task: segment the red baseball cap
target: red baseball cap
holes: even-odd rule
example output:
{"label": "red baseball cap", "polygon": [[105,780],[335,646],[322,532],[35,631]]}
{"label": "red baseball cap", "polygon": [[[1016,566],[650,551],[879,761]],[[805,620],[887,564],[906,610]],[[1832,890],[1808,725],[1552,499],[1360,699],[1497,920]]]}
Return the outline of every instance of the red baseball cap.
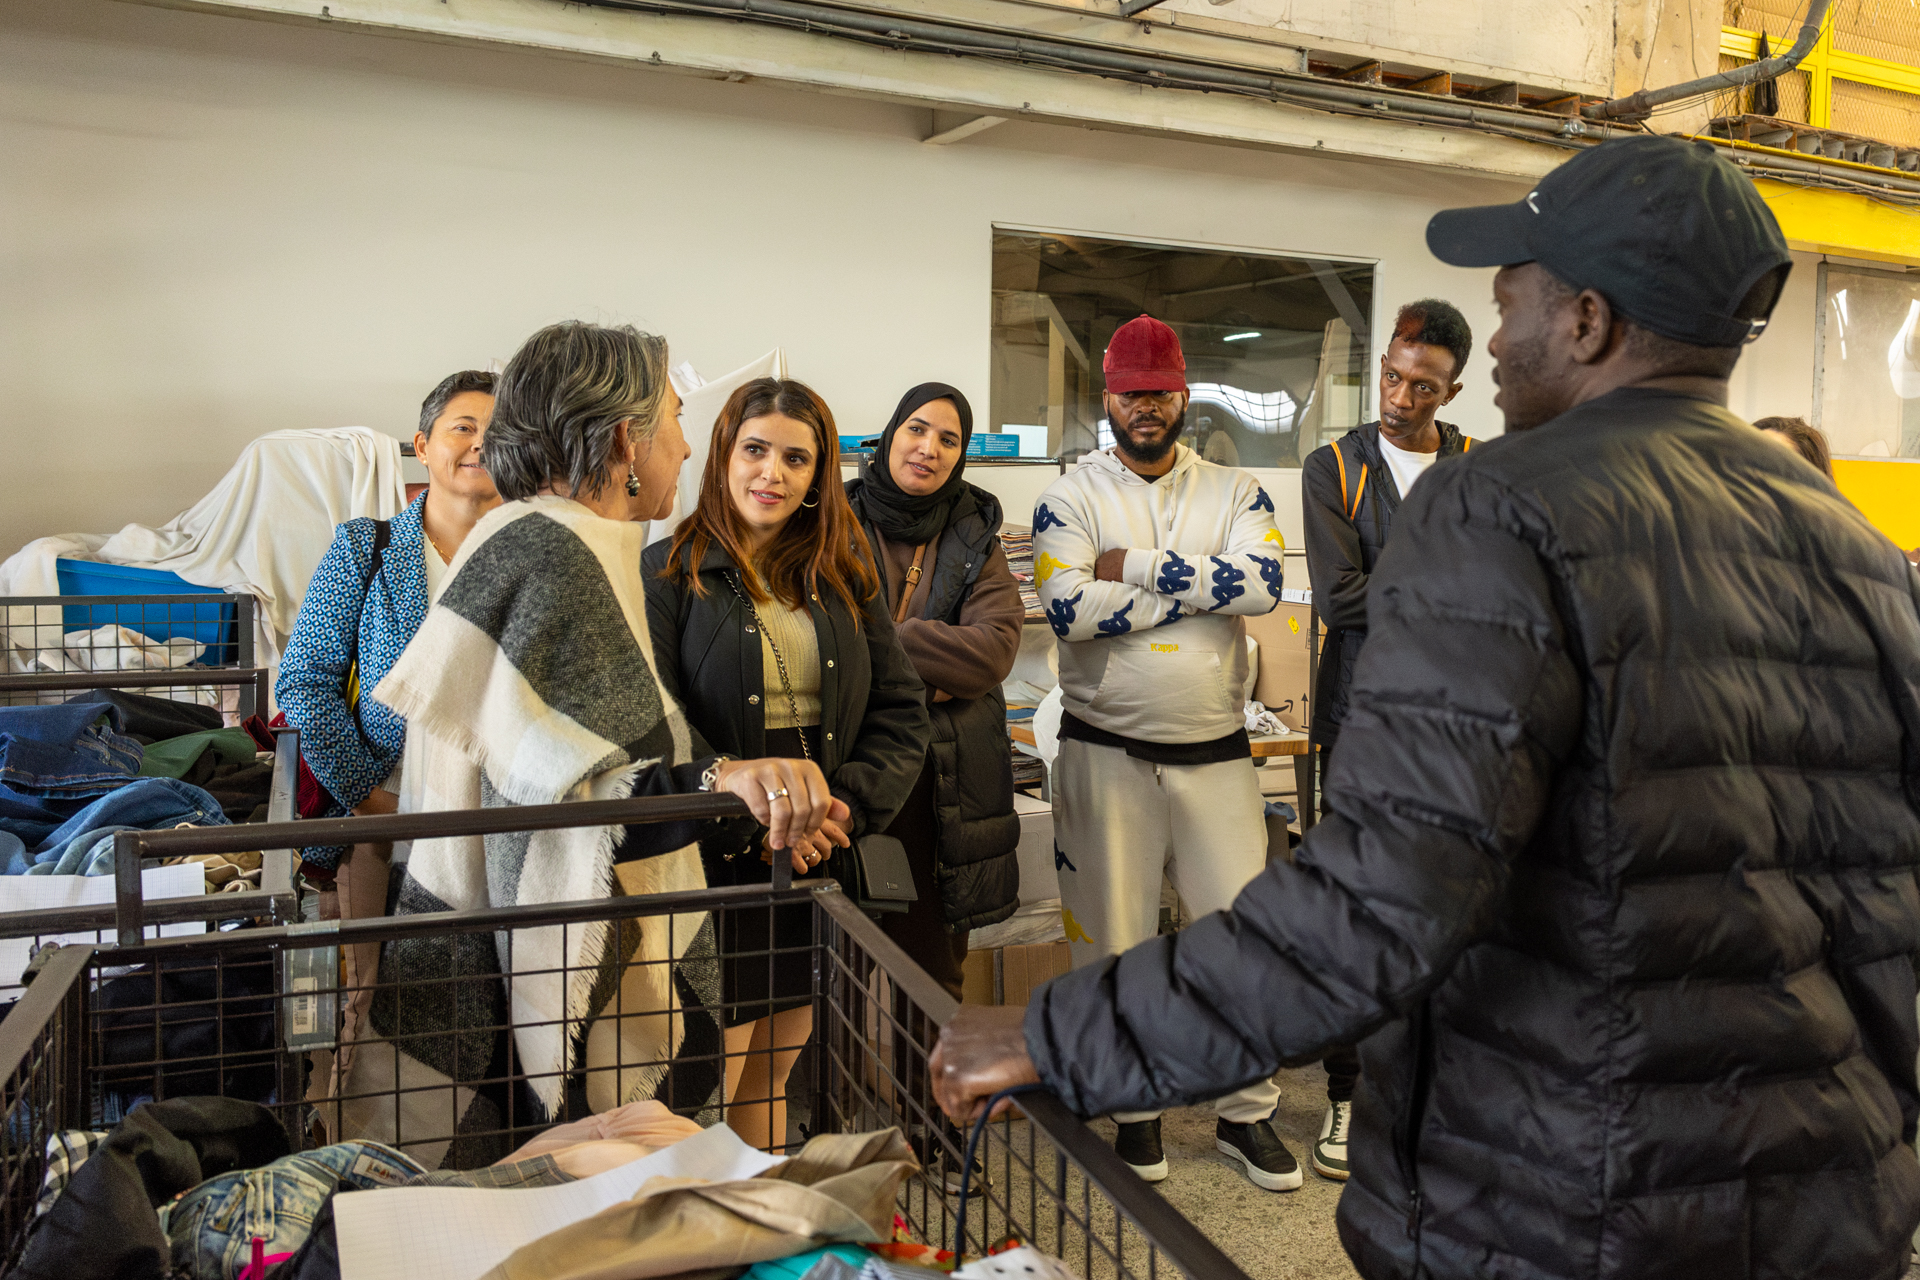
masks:
{"label": "red baseball cap", "polygon": [[1187,391],[1184,359],[1177,336],[1169,326],[1144,314],[1120,327],[1114,334],[1104,354],[1103,363],[1106,391],[1115,394],[1144,391]]}

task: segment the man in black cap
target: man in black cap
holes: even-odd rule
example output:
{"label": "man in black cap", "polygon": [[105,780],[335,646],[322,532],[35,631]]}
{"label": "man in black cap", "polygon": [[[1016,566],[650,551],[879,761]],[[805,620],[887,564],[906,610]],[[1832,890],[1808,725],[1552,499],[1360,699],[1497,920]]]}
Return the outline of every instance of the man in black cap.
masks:
{"label": "man in black cap", "polygon": [[1648,136],[1604,144],[1572,158],[1517,205],[1443,212],[1429,224],[1429,247],[1453,265],[1493,267],[1502,326],[1489,344],[1509,433],[1432,472],[1409,499],[1370,585],[1368,636],[1328,784],[1335,813],[1221,913],[1043,987],[1024,1011],[964,1010],[945,1030],[933,1066],[939,1100],[958,1119],[1006,1086],[1038,1079],[1083,1114],[1207,1098],[1366,1035],[1353,1123],[1354,1169],[1338,1211],[1343,1242],[1363,1277],[1895,1279],[1920,1209],[1914,954],[1920,940],[1920,611],[1908,565],[1825,480],[1725,410],[1727,382],[1744,340],[1764,326],[1790,263],[1783,237],[1748,180],[1706,145]]}

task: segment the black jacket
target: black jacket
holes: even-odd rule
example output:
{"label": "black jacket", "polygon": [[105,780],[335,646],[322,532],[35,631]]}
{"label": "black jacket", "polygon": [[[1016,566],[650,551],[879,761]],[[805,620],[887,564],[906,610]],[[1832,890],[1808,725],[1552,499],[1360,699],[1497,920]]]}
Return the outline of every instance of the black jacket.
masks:
{"label": "black jacket", "polygon": [[[936,772],[935,809],[939,830],[937,874],[946,921],[954,930],[980,928],[1008,919],[1019,906],[1019,820],[1015,810],[1010,738],[1007,730],[1004,698],[998,687],[985,696],[926,704],[932,727],[928,763]],[[971,500],[957,503],[953,518],[937,542],[923,618],[959,624],[961,611],[985,564],[1003,520],[1000,502],[987,491],[968,485]],[[848,496],[871,541],[875,536],[860,499],[861,481],[847,481]],[[885,573],[883,552],[875,539],[873,555]]]}
{"label": "black jacket", "polygon": [[[1357,427],[1337,441],[1312,451],[1302,469],[1305,550],[1315,612],[1327,628],[1313,693],[1310,736],[1313,743],[1332,748],[1345,717],[1354,667],[1366,638],[1367,586],[1403,497],[1380,451],[1378,421]],[[1435,422],[1441,436],[1440,459],[1464,453],[1475,442],[1450,424]]]}
{"label": "black jacket", "polygon": [[[820,652],[822,731],[811,747],[834,795],[850,805],[852,837],[884,829],[906,798],[921,769],[929,734],[922,684],[899,646],[884,608],[867,608],[859,628],[837,597],[816,595],[809,604]],[[695,595],[684,576],[660,577],[670,550],[669,538],[650,545],[643,555],[649,626],[661,686],[683,706],[690,726],[704,741],[694,745],[696,757],[713,752],[749,759],[765,756],[765,694],[759,636],[747,636],[747,610],[725,580],[736,568],[725,552],[712,547],[699,569],[706,594]],[[717,851],[711,838],[702,845],[709,858]]]}
{"label": "black jacket", "polygon": [[1825,478],[1715,405],[1652,389],[1619,389],[1541,427],[1488,442],[1421,481],[1371,587],[1368,643],[1328,782],[1335,813],[1244,891],[1232,909],[1045,986],[1030,1004],[1025,1033],[1044,1081],[1086,1114],[1211,1098],[1365,1035],[1339,1230],[1362,1277],[1623,1280],[1899,1278],[1919,1212],[1914,951],[1920,946],[1920,622],[1912,570]]}

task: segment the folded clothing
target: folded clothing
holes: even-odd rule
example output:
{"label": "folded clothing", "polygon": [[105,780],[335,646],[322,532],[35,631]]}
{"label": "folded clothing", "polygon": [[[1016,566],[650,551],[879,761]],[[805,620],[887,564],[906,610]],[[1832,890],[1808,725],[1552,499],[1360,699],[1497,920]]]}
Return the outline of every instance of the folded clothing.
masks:
{"label": "folded clothing", "polygon": [[176,1097],[210,1095],[266,1101],[276,1088],[274,1020],[275,988],[272,957],[265,949],[231,953],[216,968],[191,957],[169,957],[104,981],[94,997],[102,1082],[114,1089]]}
{"label": "folded clothing", "polygon": [[142,746],[121,732],[122,714],[111,703],[96,701],[37,706],[0,707],[0,784],[19,797],[65,802],[98,797],[124,785],[140,770]]}
{"label": "folded clothing", "polygon": [[198,787],[215,797],[230,822],[263,820],[272,789],[273,764],[262,758],[254,738],[244,729],[234,728],[198,732],[153,743],[146,747],[141,766],[142,776],[171,777]]}
{"label": "folded clothing", "polygon": [[183,779],[202,762],[202,757],[211,754],[218,763],[252,765],[256,763],[257,748],[251,735],[241,728],[208,730],[156,741],[143,748],[138,770],[140,776]]}
{"label": "folded clothing", "polygon": [[186,825],[201,826],[230,825],[218,800],[204,790],[181,781],[164,778],[137,778],[64,816],[50,812],[57,825],[50,826],[9,817],[6,805],[0,803],[0,828],[21,838],[23,849],[14,853],[5,869],[5,874],[84,874],[83,869],[97,859],[100,839],[125,829],[154,830]]}
{"label": "folded clothing", "polygon": [[721,1182],[661,1177],[648,1180],[632,1198],[518,1248],[482,1280],[639,1280],[784,1258],[824,1243],[856,1243],[885,1240],[900,1183],[920,1166],[899,1129],[865,1135],[815,1135],[798,1154],[755,1178]]}
{"label": "folded clothing", "polygon": [[551,1126],[500,1162],[504,1164],[558,1151],[586,1142],[614,1139],[640,1143],[656,1151],[702,1132],[701,1127],[689,1119],[675,1114],[658,1100],[640,1100],[573,1122]]}
{"label": "folded clothing", "polygon": [[202,1182],[162,1211],[175,1271],[191,1280],[235,1280],[251,1260],[253,1239],[262,1239],[266,1253],[291,1253],[307,1242],[322,1205],[342,1186],[366,1190],[405,1185],[428,1170],[400,1151],[368,1141],[348,1141],[282,1157],[265,1166],[229,1172]]}
{"label": "folded clothing", "polygon": [[119,1280],[166,1280],[171,1270],[172,1248],[155,1208],[212,1177],[269,1163],[290,1153],[288,1135],[268,1107],[222,1097],[183,1097],[142,1105],[127,1116],[70,1176],[64,1191],[32,1222],[19,1260],[10,1276],[19,1280],[70,1280],[78,1276],[112,1276]]}
{"label": "folded clothing", "polygon": [[163,859],[161,865],[199,864],[203,870],[208,892],[236,892],[260,887],[264,859],[261,851],[247,851],[228,854],[213,854]]}
{"label": "folded clothing", "polygon": [[67,700],[71,703],[106,702],[118,708],[121,714],[121,731],[144,745],[222,727],[223,719],[219,711],[212,708],[165,698],[114,690],[91,691]]}
{"label": "folded clothing", "polygon": [[47,1138],[41,1191],[36,1201],[33,1214],[36,1218],[48,1211],[57,1200],[76,1173],[110,1136],[110,1131],[62,1130],[53,1133]]}

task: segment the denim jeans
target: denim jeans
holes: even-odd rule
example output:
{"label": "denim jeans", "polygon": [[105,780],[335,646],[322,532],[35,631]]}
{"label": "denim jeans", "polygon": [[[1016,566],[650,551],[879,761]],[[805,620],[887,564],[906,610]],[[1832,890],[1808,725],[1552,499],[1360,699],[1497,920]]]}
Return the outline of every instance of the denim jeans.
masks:
{"label": "denim jeans", "polygon": [[132,739],[121,734],[122,712],[107,702],[87,702],[46,706],[0,707],[0,783],[21,796],[58,800],[88,799],[116,789],[138,773],[143,749]]}
{"label": "denim jeans", "polygon": [[174,779],[137,778],[77,810],[35,841],[11,823],[0,822],[0,827],[22,837],[27,852],[15,855],[5,869],[5,874],[83,874],[88,858],[101,838],[123,829],[155,830],[188,823],[198,826],[225,825],[229,823],[217,799],[200,788]]}
{"label": "denim jeans", "polygon": [[175,1270],[193,1280],[233,1280],[250,1261],[253,1238],[263,1239],[267,1255],[297,1250],[311,1233],[315,1217],[338,1188],[344,1186],[362,1190],[399,1186],[427,1172],[423,1166],[397,1150],[372,1142],[350,1141],[291,1155],[260,1168],[229,1173],[204,1181],[166,1209],[165,1229],[171,1242]]}

